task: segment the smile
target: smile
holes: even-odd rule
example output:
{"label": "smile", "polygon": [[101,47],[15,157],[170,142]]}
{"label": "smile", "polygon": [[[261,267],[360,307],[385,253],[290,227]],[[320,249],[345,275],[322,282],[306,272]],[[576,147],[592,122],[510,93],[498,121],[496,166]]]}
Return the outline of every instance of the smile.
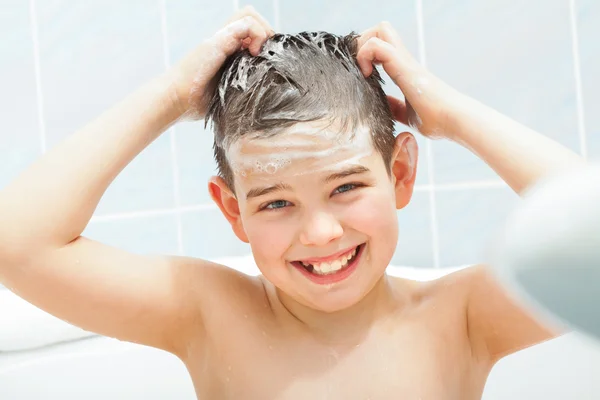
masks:
{"label": "smile", "polygon": [[353,248],[332,256],[324,258],[300,260],[291,262],[294,266],[313,282],[321,284],[331,284],[342,280],[346,278],[355,270],[365,245],[366,244],[362,244]]}

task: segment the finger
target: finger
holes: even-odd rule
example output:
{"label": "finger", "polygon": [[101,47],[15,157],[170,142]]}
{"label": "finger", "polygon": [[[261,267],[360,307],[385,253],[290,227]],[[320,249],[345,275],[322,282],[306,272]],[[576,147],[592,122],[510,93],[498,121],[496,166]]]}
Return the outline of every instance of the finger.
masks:
{"label": "finger", "polygon": [[401,40],[398,34],[390,23],[385,21],[371,28],[364,31],[360,35],[357,39],[357,48],[359,49],[370,39],[374,37],[381,39],[395,46],[401,46]]}
{"label": "finger", "polygon": [[257,19],[269,34],[271,36],[276,33],[268,21],[252,7],[248,6],[250,8],[249,15],[250,15]]}
{"label": "finger", "polygon": [[247,39],[251,39],[248,48],[251,54],[256,56],[259,53],[260,49],[268,37],[268,33],[260,23],[253,16],[248,16],[235,21],[228,25],[217,33],[214,38],[218,47],[228,56],[236,51],[241,47],[244,40],[248,43]]}
{"label": "finger", "polygon": [[390,110],[394,119],[408,126],[408,113],[407,106],[404,100],[395,97],[390,95],[387,96],[388,103],[390,107]]}
{"label": "finger", "polygon": [[390,44],[376,37],[372,37],[361,47],[357,54],[357,61],[365,77],[370,76],[373,70],[373,63],[381,63],[386,72],[394,82],[398,85],[397,79],[400,73],[400,65],[396,49]]}
{"label": "finger", "polygon": [[241,19],[247,16],[251,16],[255,18],[265,29],[269,34],[270,36],[275,33],[273,29],[267,20],[255,10],[252,6],[249,5],[242,8],[235,12],[233,16],[229,19],[228,24],[229,24],[239,19]]}

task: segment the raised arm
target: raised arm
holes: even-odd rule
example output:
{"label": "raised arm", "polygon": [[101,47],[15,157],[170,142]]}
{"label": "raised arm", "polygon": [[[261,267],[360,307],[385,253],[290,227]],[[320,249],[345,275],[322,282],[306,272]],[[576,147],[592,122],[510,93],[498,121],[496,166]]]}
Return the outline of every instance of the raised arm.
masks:
{"label": "raised arm", "polygon": [[170,71],[152,80],[66,140],[52,149],[0,192],[0,282],[31,303],[60,318],[93,332],[164,349],[176,353],[187,335],[191,334],[198,299],[186,289],[193,275],[198,274],[197,268],[180,258],[133,255],[80,236],[108,186],[127,164],[172,124],[182,117],[201,117],[204,112],[204,93],[211,88],[213,78],[228,55],[246,44],[255,55],[270,33],[268,25],[254,10],[247,8],[236,14],[228,25],[198,47]]}

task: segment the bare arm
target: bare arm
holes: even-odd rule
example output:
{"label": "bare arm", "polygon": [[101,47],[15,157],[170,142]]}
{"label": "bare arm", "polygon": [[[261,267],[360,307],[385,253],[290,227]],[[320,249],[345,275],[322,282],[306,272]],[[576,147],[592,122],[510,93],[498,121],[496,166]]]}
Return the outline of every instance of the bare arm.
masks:
{"label": "bare arm", "polygon": [[519,194],[545,176],[585,163],[584,159],[564,146],[533,130],[466,96],[461,95],[456,97],[447,131],[450,138],[473,152],[489,165],[513,190]]}
{"label": "bare arm", "polygon": [[202,117],[202,99],[214,76],[228,55],[239,49],[244,39],[250,39],[250,49],[256,53],[270,32],[254,10],[244,9],[235,16],[230,24],[197,48],[172,70],[148,83],[91,123],[48,152],[0,193],[0,281],[26,300],[56,316],[91,331],[176,352],[181,350],[178,346],[190,331],[197,299],[188,284],[198,272],[191,263],[182,258],[155,257],[135,255],[87,239],[80,236],[108,186],[130,161],[171,125],[194,107],[195,116]]}

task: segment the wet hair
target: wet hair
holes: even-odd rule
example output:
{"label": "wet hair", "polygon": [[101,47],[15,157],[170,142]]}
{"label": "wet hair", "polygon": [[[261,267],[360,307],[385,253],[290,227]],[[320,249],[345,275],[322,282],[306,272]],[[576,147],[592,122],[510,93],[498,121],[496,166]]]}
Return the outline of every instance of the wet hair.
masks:
{"label": "wet hair", "polygon": [[247,133],[259,133],[259,137],[270,137],[299,122],[329,120],[341,132],[348,132],[362,125],[369,129],[374,147],[382,156],[389,175],[391,158],[394,146],[394,123],[382,85],[383,81],[376,68],[368,78],[364,77],[356,60],[357,45],[355,32],[345,36],[340,36],[325,32],[303,32],[295,35],[277,34],[268,39],[263,46],[259,55],[253,56],[246,50],[238,52],[228,57],[217,76],[218,82],[209,102],[206,124],[212,120],[214,133],[214,154],[219,174],[233,191],[234,175],[226,157],[227,147]]}

